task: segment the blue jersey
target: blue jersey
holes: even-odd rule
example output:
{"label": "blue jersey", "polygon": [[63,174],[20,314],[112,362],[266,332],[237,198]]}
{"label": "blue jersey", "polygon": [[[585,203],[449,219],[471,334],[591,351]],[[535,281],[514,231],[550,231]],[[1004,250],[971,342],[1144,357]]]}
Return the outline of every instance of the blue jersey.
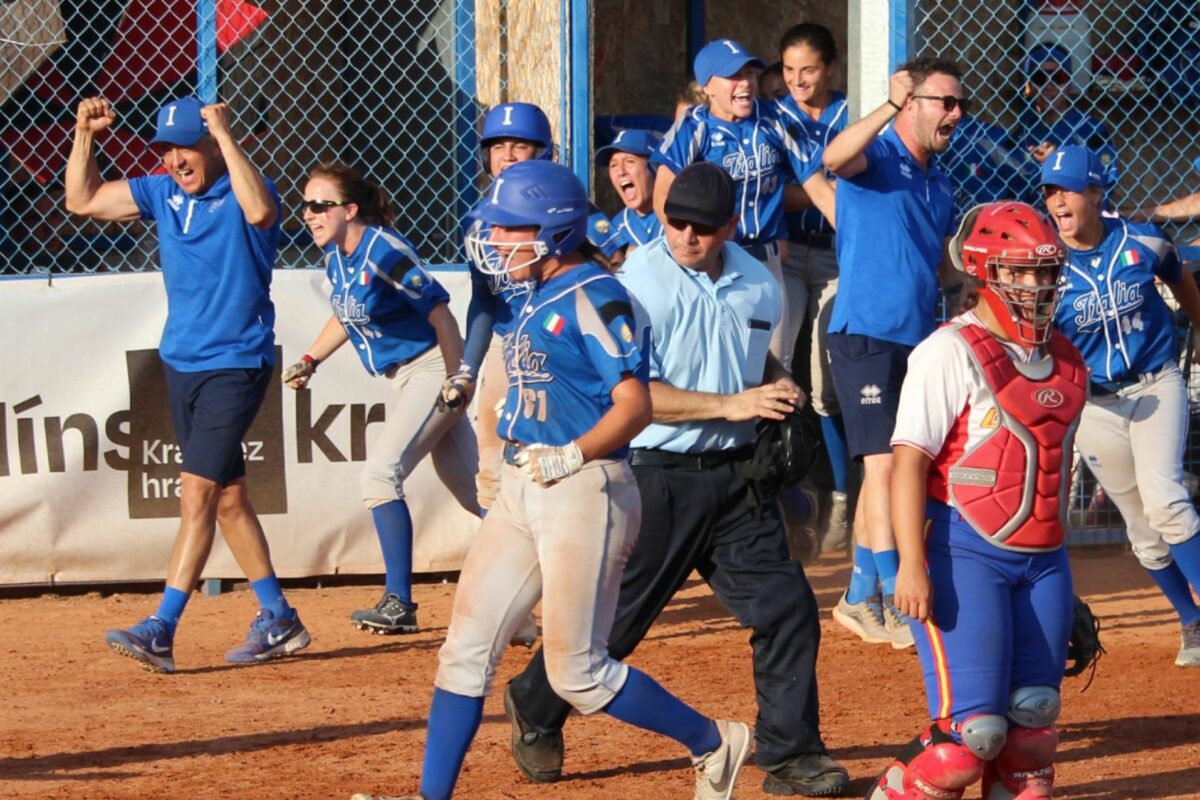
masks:
{"label": "blue jersey", "polygon": [[278,211],[275,223],[265,231],[249,224],[232,190],[229,174],[225,174],[201,194],[187,195],[168,175],[150,175],[127,182],[142,219],[156,221],[161,264],[168,303],[168,314],[160,345],[161,360],[179,372],[194,372],[220,369],[253,368],[274,364],[274,308],[269,291],[280,235],[281,203],[274,183],[264,180]]}
{"label": "blue jersey", "polygon": [[[535,287],[517,325],[505,342],[504,355],[508,389],[497,431],[501,438],[529,444],[565,445],[589,431],[612,406],[611,390],[629,374],[644,382],[648,381],[648,326],[636,320],[629,295],[616,278],[590,261]],[[606,457],[623,457],[628,447],[622,447]]]}
{"label": "blue jersey", "polygon": [[1056,315],[1057,326],[1080,350],[1096,382],[1117,382],[1136,377],[1139,373],[1152,372],[1178,357],[1172,314],[1155,286],[1155,276],[1170,284],[1180,281],[1182,268],[1172,241],[1156,225],[1104,218],[1105,236],[1098,247],[1084,251],[1070,249],[1064,293]]}
{"label": "blue jersey", "polygon": [[868,166],[857,175],[839,180],[836,193],[837,257],[841,276],[828,331],[858,334],[913,347],[934,329],[938,271],[946,237],[954,232],[953,193],[949,181],[932,158],[926,171],[910,153],[891,127],[869,143],[864,152]]}
{"label": "blue jersey", "polygon": [[[813,120],[801,110],[790,94],[775,100],[776,109],[780,116],[808,126],[823,150],[848,124],[848,108],[847,99],[844,93],[833,91],[829,103],[823,110],[818,120]],[[833,233],[833,229],[822,213],[813,206],[798,212],[785,214],[786,226],[790,234],[815,233]],[[831,174],[827,172],[825,177],[832,178]]]}
{"label": "blue jersey", "polygon": [[[1116,151],[1110,142],[1110,133],[1103,123],[1074,108],[1069,109],[1052,125],[1047,124],[1033,107],[1029,107],[1020,119],[1021,143],[1024,148],[1035,147],[1046,141],[1058,147],[1071,144],[1083,146],[1095,152],[1101,161],[1103,184],[1106,189],[1115,185],[1119,177],[1119,166]],[[1025,171],[1028,182],[1024,195],[1027,200],[1036,204],[1041,198],[1040,180],[1041,165],[1028,158]]]}
{"label": "blue jersey", "polygon": [[662,225],[656,214],[652,211],[643,216],[634,210],[626,207],[613,218],[618,230],[622,233],[627,241],[634,247],[645,245],[662,235]]}
{"label": "blue jersey", "polygon": [[948,174],[955,189],[957,211],[960,215],[976,205],[1022,196],[1027,185],[1020,173],[1026,162],[1025,156],[1018,157],[1010,135],[1002,126],[985,122],[975,117],[963,117],[956,127],[951,146],[945,154],[939,157],[939,167]]}
{"label": "blue jersey", "polygon": [[422,268],[416,251],[406,239],[391,229],[367,225],[361,240],[351,255],[345,256],[336,244],[329,244],[325,249],[326,274],[332,286],[331,306],[367,371],[376,376],[385,374],[392,366],[409,361],[428,350],[437,343],[436,331],[426,318],[436,306],[448,302],[449,298],[443,287]]}
{"label": "blue jersey", "polygon": [[737,122],[727,122],[714,117],[705,106],[695,106],[672,127],[650,160],[651,167],[665,166],[676,174],[690,164],[705,161],[719,165],[733,177],[737,190],[735,212],[739,215],[737,241],[746,246],[763,244],[787,237],[784,221],[784,185],[790,182],[803,183],[822,167],[822,148],[809,126],[780,118],[771,106],[755,101],[752,116]]}

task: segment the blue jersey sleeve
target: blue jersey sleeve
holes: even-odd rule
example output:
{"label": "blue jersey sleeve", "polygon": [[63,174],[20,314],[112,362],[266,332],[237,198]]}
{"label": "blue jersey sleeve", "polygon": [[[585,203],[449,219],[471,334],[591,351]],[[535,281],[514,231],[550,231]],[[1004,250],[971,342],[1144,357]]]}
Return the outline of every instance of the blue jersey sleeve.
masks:
{"label": "blue jersey sleeve", "polygon": [[780,137],[782,148],[787,155],[787,160],[796,183],[802,184],[823,168],[822,158],[824,149],[815,130],[810,126],[798,121],[776,117],[773,126]]}
{"label": "blue jersey sleeve", "polygon": [[140,220],[151,220],[156,218],[159,204],[165,196],[161,191],[161,181],[166,180],[171,180],[168,176],[156,175],[150,175],[129,179],[128,184],[135,203],[138,207]]}
{"label": "blue jersey sleeve", "polygon": [[648,379],[648,365],[643,348],[645,338],[642,334],[629,296],[614,278],[599,282],[576,290],[574,308],[578,322],[578,335],[584,350],[599,376],[604,393],[609,394],[628,374],[645,383]]}
{"label": "blue jersey sleeve", "polygon": [[1178,283],[1182,276],[1182,266],[1176,247],[1168,235],[1159,227],[1152,223],[1128,223],[1129,236],[1151,253],[1154,258],[1153,272],[1162,281],[1169,284]]}
{"label": "blue jersey sleeve", "polygon": [[651,155],[650,164],[656,171],[658,166],[665,166],[676,174],[696,160],[698,149],[698,142],[702,132],[701,123],[694,118],[694,109],[673,125],[664,137],[659,149]]}
{"label": "blue jersey sleeve", "polygon": [[373,271],[398,293],[422,318],[426,318],[436,306],[449,300],[448,293],[433,277],[422,268],[416,251],[398,236],[393,242],[386,242],[381,238],[376,240],[377,251],[371,260]]}

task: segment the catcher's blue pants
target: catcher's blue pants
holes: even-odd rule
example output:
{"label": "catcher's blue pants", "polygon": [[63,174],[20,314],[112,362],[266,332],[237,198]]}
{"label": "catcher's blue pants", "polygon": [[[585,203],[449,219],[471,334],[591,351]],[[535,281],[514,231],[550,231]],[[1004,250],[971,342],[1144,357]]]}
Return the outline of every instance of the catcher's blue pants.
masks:
{"label": "catcher's blue pants", "polygon": [[1072,581],[1065,546],[1048,552],[1022,553],[1002,549],[981,538],[950,506],[930,500],[926,508],[931,524],[927,538],[927,563],[933,591],[933,617],[923,625],[913,621],[914,640],[922,663],[931,719],[953,719],[958,723],[975,714],[1006,714],[1009,693],[1024,686],[1049,686],[1057,690],[1061,684],[1073,617]]}
{"label": "catcher's blue pants", "polygon": [[[746,488],[734,462],[701,469],[667,465],[639,465],[635,457],[632,465],[642,499],[643,515],[637,542],[625,567],[615,620],[609,636],[609,655],[622,660],[641,642],[663,609],[695,568],[706,579],[716,596],[742,625],[752,629],[751,641],[758,713],[756,723],[756,762],[763,767],[778,766],[799,755],[826,752],[819,733],[818,699],[815,668],[820,634],[815,597],[800,564],[789,558],[784,527],[773,505],[756,514],[745,503]],[[541,734],[561,729],[571,708],[550,690],[540,649],[525,670],[511,682],[512,696],[523,719]]]}

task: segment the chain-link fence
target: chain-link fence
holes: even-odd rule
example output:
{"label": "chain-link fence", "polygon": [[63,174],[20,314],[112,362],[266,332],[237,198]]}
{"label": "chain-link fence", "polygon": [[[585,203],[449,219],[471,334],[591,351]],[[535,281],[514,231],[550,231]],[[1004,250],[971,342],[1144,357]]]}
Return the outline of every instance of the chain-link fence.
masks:
{"label": "chain-link fence", "polygon": [[[68,216],[63,207],[63,177],[78,100],[97,93],[114,103],[118,121],[98,138],[98,162],[105,179],[137,176],[157,169],[158,160],[148,146],[157,109],[168,99],[191,94],[228,101],[236,117],[235,131],[254,162],[278,184],[285,203],[285,244],[277,267],[311,266],[316,258],[296,212],[307,171],[320,160],[339,159],[356,164],[384,186],[398,211],[398,225],[429,263],[461,263],[459,225],[476,196],[478,182],[475,0],[414,0],[402,3],[332,0],[310,3],[293,0],[6,0],[0,7],[0,53],[4,58],[0,99],[0,273],[135,271],[157,268],[153,226],[141,223],[104,225]],[[506,100],[505,1],[488,5],[500,32],[488,55],[500,87],[495,100]]]}
{"label": "chain-link fence", "polygon": [[[979,109],[960,126],[951,152],[944,162],[956,186],[960,211],[978,203],[1013,197],[1039,204],[1040,161],[1047,145],[1082,144],[1101,154],[1109,207],[1138,218],[1148,209],[1200,192],[1200,2],[1189,0],[1014,0],[998,3],[951,3],[913,0],[911,54],[935,54],[955,59],[965,69],[964,87]],[[1086,470],[1080,469],[1072,494],[1074,539],[1084,542],[1121,541],[1123,521]],[[1197,217],[1180,212],[1179,219],[1160,222],[1180,245],[1200,244]],[[1185,457],[1186,478],[1195,496],[1200,466],[1200,426],[1194,418]],[[1200,373],[1193,369],[1186,319],[1181,319],[1180,336],[1195,410],[1200,399]]]}

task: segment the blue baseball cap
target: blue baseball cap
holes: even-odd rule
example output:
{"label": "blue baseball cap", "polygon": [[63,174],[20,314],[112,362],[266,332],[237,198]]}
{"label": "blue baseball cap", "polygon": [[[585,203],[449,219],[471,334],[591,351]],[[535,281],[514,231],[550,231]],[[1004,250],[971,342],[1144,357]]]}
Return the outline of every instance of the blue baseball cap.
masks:
{"label": "blue baseball cap", "polygon": [[1035,71],[1040,69],[1045,62],[1050,61],[1057,63],[1061,69],[1069,75],[1072,73],[1072,60],[1068,51],[1060,45],[1049,43],[1043,43],[1034,46],[1030,49],[1024,63],[1024,70],[1027,76],[1032,76]]}
{"label": "blue baseball cap", "polygon": [[158,113],[155,136],[150,140],[151,144],[164,143],[187,147],[193,145],[209,133],[207,122],[199,115],[203,105],[199,99],[193,96],[189,96],[170,101],[163,106]]}
{"label": "blue baseball cap", "polygon": [[713,76],[730,77],[734,75],[747,63],[753,63],[764,70],[766,66],[762,60],[749,54],[745,47],[735,41],[728,39],[718,39],[704,46],[695,57],[693,69],[697,83],[702,89]]}
{"label": "blue baseball cap", "polygon": [[596,151],[595,158],[596,165],[605,166],[614,154],[618,152],[623,152],[645,157],[649,157],[659,147],[660,141],[659,135],[651,131],[636,129],[619,130],[612,142]]}
{"label": "blue baseball cap", "polygon": [[1101,163],[1097,155],[1087,148],[1079,145],[1067,145],[1056,150],[1048,156],[1042,165],[1041,186],[1051,185],[1058,186],[1073,192],[1083,192],[1089,186],[1104,186]]}
{"label": "blue baseball cap", "polygon": [[628,246],[630,242],[602,211],[595,210],[589,215],[587,238],[605,257],[610,259],[622,248]]}

